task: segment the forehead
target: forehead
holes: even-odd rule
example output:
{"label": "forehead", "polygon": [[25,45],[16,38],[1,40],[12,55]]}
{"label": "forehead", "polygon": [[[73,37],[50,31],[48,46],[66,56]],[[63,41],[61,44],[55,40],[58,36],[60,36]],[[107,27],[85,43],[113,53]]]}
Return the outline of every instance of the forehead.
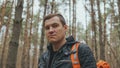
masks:
{"label": "forehead", "polygon": [[60,21],[59,17],[55,16],[51,18],[46,20],[45,23],[45,24],[51,22],[56,21]]}
{"label": "forehead", "polygon": [[59,17],[56,16],[51,18],[46,20],[45,22],[45,26],[51,24],[56,23],[60,23],[60,21]]}

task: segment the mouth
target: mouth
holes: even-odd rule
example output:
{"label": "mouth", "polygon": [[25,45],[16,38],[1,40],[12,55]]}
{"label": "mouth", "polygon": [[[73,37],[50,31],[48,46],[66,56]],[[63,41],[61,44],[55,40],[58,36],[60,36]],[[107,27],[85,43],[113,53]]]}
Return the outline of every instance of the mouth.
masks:
{"label": "mouth", "polygon": [[56,36],[54,35],[50,35],[49,38],[54,38]]}
{"label": "mouth", "polygon": [[58,36],[54,35],[49,35],[48,38],[50,39],[54,39]]}

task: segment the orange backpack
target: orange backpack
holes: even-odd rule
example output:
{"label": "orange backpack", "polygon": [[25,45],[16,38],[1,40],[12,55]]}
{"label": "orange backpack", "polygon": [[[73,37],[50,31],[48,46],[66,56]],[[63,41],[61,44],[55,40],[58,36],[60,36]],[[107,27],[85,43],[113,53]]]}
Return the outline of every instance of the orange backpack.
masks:
{"label": "orange backpack", "polygon": [[110,68],[110,66],[106,61],[100,60],[97,62],[97,68]]}
{"label": "orange backpack", "polygon": [[[71,57],[70,55],[71,59],[73,68],[81,68],[81,67],[78,56],[78,48],[80,44],[81,43],[77,43],[73,45],[71,49],[71,50],[76,53],[72,54],[71,53]],[[106,62],[102,60],[101,60],[97,62],[97,68],[110,68],[110,65]]]}
{"label": "orange backpack", "polygon": [[73,68],[80,68],[80,64],[78,56],[78,47],[80,43],[77,43],[72,46],[72,51],[76,51],[76,53],[75,54],[71,54],[71,57],[70,55],[71,59]]}

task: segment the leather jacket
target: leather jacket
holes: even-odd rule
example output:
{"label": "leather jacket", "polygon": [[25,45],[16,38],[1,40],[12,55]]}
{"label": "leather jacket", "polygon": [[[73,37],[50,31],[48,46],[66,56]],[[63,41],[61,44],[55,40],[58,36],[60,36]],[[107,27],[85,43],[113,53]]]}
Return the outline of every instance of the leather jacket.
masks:
{"label": "leather jacket", "polygon": [[[68,39],[67,37],[67,42],[57,51],[53,57],[51,64],[52,65],[48,65],[51,63],[49,63],[50,57],[52,50],[52,45],[48,45],[47,49],[48,47],[48,50],[44,53],[42,54],[39,60],[38,67],[39,68],[72,68],[72,64],[70,56],[71,54],[70,50],[71,52],[71,48],[76,42],[71,35]],[[86,44],[80,43],[80,46],[78,48],[78,55],[81,67],[82,68],[98,68],[96,66],[96,62],[93,55],[92,51],[90,49]]]}

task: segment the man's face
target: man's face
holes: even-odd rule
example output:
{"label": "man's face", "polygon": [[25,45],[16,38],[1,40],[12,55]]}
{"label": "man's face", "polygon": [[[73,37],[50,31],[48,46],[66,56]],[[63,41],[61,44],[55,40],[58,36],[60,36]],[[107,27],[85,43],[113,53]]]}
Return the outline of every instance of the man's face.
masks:
{"label": "man's face", "polygon": [[45,27],[44,25],[45,29],[45,33],[47,38],[50,43],[54,43],[62,41],[65,37],[65,33],[67,29],[67,25],[62,25],[62,23],[60,21],[59,17],[55,16],[56,17],[53,17],[45,21]]}

